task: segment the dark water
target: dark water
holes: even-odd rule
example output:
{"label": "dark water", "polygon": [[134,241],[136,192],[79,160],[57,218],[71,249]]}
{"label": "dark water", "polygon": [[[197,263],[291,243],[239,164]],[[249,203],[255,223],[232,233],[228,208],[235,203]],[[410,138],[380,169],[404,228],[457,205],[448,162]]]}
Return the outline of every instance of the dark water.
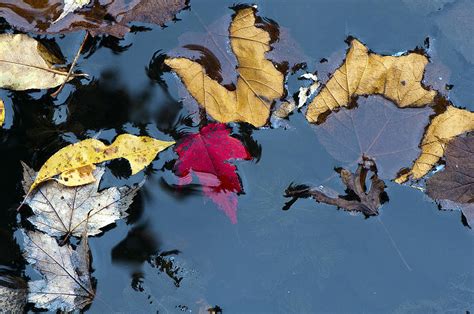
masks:
{"label": "dark water", "polygon": [[[171,183],[173,176],[163,165],[177,156],[169,149],[154,162],[142,191],[130,210],[131,216],[90,241],[98,295],[87,312],[157,312],[164,313],[205,311],[209,306],[219,305],[226,313],[302,312],[361,313],[461,313],[474,309],[473,231],[462,225],[460,213],[439,211],[436,204],[416,189],[387,182],[390,201],[383,206],[379,218],[365,219],[310,200],[300,200],[288,211],[280,210],[287,200],[281,195],[290,182],[318,184],[333,174],[333,167],[345,165],[333,159],[320,144],[317,137],[300,112],[290,117],[289,128],[254,130],[247,142],[259,159],[236,162],[245,193],[239,197],[238,224],[232,225],[216,205],[199,193],[166,189],[163,180]],[[0,132],[2,178],[0,185],[2,208],[0,212],[0,265],[35,278],[35,274],[23,262],[13,234],[18,225],[15,209],[22,198],[20,159],[38,169],[49,156],[67,143],[93,136],[109,140],[121,133],[147,134],[164,140],[173,138],[172,127],[186,112],[180,108],[177,79],[169,73],[163,75],[163,82],[159,85],[153,72],[147,69],[155,52],[168,52],[178,45],[178,36],[186,32],[199,30],[225,14],[231,14],[232,1],[191,0],[189,9],[178,14],[179,21],[168,23],[168,27],[128,35],[121,41],[110,39],[97,43],[95,52],[80,60],[78,68],[94,77],[91,81],[67,86],[56,101],[41,93],[0,92],[0,98],[5,99],[7,114],[6,129]],[[437,59],[450,70],[449,84],[455,85],[449,97],[457,105],[474,109],[474,80],[472,24],[461,24],[450,11],[474,10],[471,1],[439,0],[434,1],[318,0],[257,0],[259,15],[272,19],[287,28],[309,58],[315,62],[347,47],[344,41],[348,35],[356,36],[376,53],[391,54],[423,46],[426,36],[435,49]],[[82,40],[83,32],[55,37],[64,55],[71,59]],[[143,173],[127,181],[113,175],[123,172],[124,164],[117,162],[107,174],[104,186],[142,180]],[[335,176],[330,182],[338,189],[342,187]]]}

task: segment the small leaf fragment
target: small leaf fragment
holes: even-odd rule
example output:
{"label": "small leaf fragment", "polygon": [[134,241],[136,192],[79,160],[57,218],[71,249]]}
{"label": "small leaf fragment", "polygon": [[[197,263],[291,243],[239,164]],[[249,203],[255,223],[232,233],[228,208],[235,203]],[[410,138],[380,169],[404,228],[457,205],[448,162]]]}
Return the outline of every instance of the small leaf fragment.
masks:
{"label": "small leaf fragment", "polygon": [[74,12],[76,10],[81,8],[86,5],[90,3],[90,0],[64,0],[64,6],[63,11],[61,14],[53,23],[55,23],[62,19],[67,15],[70,13]]}
{"label": "small leaf fragment", "polygon": [[5,313],[23,313],[25,307],[27,303],[27,284],[22,278],[8,275],[0,275],[0,312]]}
{"label": "small leaf fragment", "polygon": [[123,134],[118,136],[112,144],[108,146],[96,139],[87,139],[77,143],[69,145],[61,149],[48,159],[39,171],[37,176],[30,188],[30,192],[41,183],[54,177],[59,175],[58,182],[67,186],[78,186],[90,183],[96,181],[92,174],[95,168],[95,164],[119,158],[123,158],[129,161],[133,176],[151,163],[158,153],[164,150],[176,142],[161,141],[150,137],[144,136],[136,136],[129,134]]}
{"label": "small leaf fragment", "polygon": [[379,94],[389,99],[402,108],[407,107],[422,107],[432,102],[436,94],[435,90],[426,90],[421,84],[425,67],[429,62],[426,56],[416,53],[411,53],[400,56],[383,56],[369,52],[368,48],[356,39],[353,39],[345,61],[335,72],[320,92],[309,105],[306,115],[307,120],[312,123],[320,123],[322,118],[326,113],[349,105],[352,97],[362,95]]}
{"label": "small leaf fragment", "polygon": [[5,108],[3,100],[0,99],[0,127],[4,125],[3,124],[5,119]]}
{"label": "small leaf fragment", "polygon": [[409,171],[399,176],[395,181],[400,184],[405,182],[411,178],[415,180],[420,179],[428,173],[444,154],[446,145],[457,136],[470,131],[474,130],[474,113],[466,110],[456,108],[452,106],[448,106],[445,112],[433,118],[425,134],[421,143],[421,147],[422,151],[419,157],[418,157]]}

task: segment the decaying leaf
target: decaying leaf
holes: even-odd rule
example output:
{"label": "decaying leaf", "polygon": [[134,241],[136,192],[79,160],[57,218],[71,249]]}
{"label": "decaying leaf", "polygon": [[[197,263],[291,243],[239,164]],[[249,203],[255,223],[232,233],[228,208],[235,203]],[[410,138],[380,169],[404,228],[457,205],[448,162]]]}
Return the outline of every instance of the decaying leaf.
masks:
{"label": "decaying leaf", "polygon": [[[77,187],[67,187],[55,181],[46,182],[38,188],[26,199],[25,203],[30,206],[34,214],[29,219],[37,229],[53,236],[74,236],[79,237],[83,235],[92,236],[102,233],[101,228],[111,224],[117,220],[127,216],[126,212],[138,190],[139,186],[134,188],[124,187],[112,187],[99,192],[99,184],[105,168],[99,168],[94,171],[95,182]],[[26,194],[29,190],[30,185],[34,180],[36,172],[23,163],[24,172],[23,187]]]}
{"label": "decaying leaf", "polygon": [[[333,197],[329,196],[324,193],[317,187],[311,187],[304,185],[290,186],[285,192],[285,197],[291,197],[294,199],[287,204],[287,208],[298,198],[303,198],[312,197],[318,202],[336,206],[347,211],[358,212],[363,213],[366,217],[378,215],[378,210],[386,199],[386,195],[384,191],[385,185],[383,181],[378,178],[375,166],[370,160],[366,160],[360,164],[354,174],[348,170],[341,168],[337,170],[339,173],[342,181],[347,188],[346,191],[347,195],[343,196]],[[374,172],[370,179],[370,188],[367,192],[367,187],[366,182],[369,171]]]}
{"label": "decaying leaf", "polygon": [[[5,0],[0,2],[0,16],[6,19],[13,27],[22,31],[43,34],[53,34],[70,32],[82,30],[87,30],[92,36],[107,34],[121,38],[130,30],[129,23],[134,22],[154,23],[162,26],[174,18],[176,14],[187,6],[186,0],[125,0],[104,1],[70,0],[29,1]],[[90,1],[90,7],[68,14]]]}
{"label": "decaying leaf", "polygon": [[80,244],[75,251],[70,245],[59,246],[56,239],[40,232],[29,232],[24,235],[24,254],[26,259],[36,270],[42,274],[43,279],[29,282],[29,292],[28,301],[34,303],[36,307],[48,309],[52,311],[60,310],[67,311],[80,310],[93,301],[94,295],[89,269],[90,267],[89,250],[86,236],[83,238]]}
{"label": "decaying leaf", "polygon": [[335,72],[320,92],[309,105],[306,115],[307,120],[312,123],[320,123],[325,114],[336,109],[349,105],[352,97],[362,95],[379,94],[391,100],[400,107],[422,107],[432,102],[436,94],[434,90],[427,90],[421,85],[424,69],[429,61],[424,55],[414,52],[399,56],[383,56],[369,52],[368,48],[357,40],[353,39],[345,61]]}
{"label": "decaying leaf", "polygon": [[456,108],[452,106],[448,106],[445,112],[435,117],[431,122],[425,134],[421,143],[421,153],[414,163],[412,168],[398,177],[395,181],[398,183],[406,182],[410,178],[416,180],[421,178],[428,173],[444,154],[446,145],[455,137],[464,133],[474,130],[474,113],[466,110]]}
{"label": "decaying leaf", "polygon": [[90,3],[90,0],[64,0],[64,4],[63,11],[61,14],[54,22],[55,23],[62,19],[70,13],[71,13],[80,8]]}
{"label": "decaying leaf", "polygon": [[202,128],[199,133],[189,135],[176,147],[176,151],[179,157],[174,169],[176,174],[180,177],[179,184],[182,185],[191,183],[192,179],[192,174],[195,174],[203,187],[204,194],[214,201],[226,214],[234,224],[237,222],[237,193],[242,192],[242,187],[238,176],[236,172],[236,166],[230,163],[229,160],[243,159],[247,160],[252,158],[249,153],[239,140],[230,136],[230,130],[223,124],[211,124]]}
{"label": "decaying leaf", "polygon": [[5,108],[3,100],[0,99],[0,127],[4,125],[3,124],[5,119]]}
{"label": "decaying leaf", "polygon": [[129,134],[123,134],[118,136],[112,144],[107,146],[99,140],[93,139],[87,139],[77,143],[69,145],[63,148],[50,157],[40,169],[36,178],[30,188],[30,192],[34,189],[41,183],[54,177],[59,176],[56,180],[60,183],[67,186],[78,186],[94,182],[93,170],[95,169],[95,164],[119,158],[125,158],[130,164],[132,176],[137,173],[150,164],[159,152],[174,144],[174,142],[161,141],[147,136],[136,136]]}
{"label": "decaying leaf", "polygon": [[270,36],[268,32],[255,26],[256,18],[254,8],[246,8],[238,11],[233,19],[229,29],[229,36],[232,49],[238,61],[237,71],[239,75],[235,90],[231,91],[209,76],[202,65],[187,58],[169,58],[164,61],[182,80],[189,92],[211,117],[220,122],[247,122],[257,127],[265,125],[270,115],[270,111],[274,100],[282,97],[284,93],[284,75],[276,69],[272,62],[266,59],[266,52],[270,51]]}
{"label": "decaying leaf", "polygon": [[24,313],[24,308],[27,302],[27,285],[25,281],[21,278],[8,275],[0,275],[0,312],[5,313]]}
{"label": "decaying leaf", "polygon": [[54,67],[55,64],[61,64],[63,60],[60,60],[48,51],[46,47],[34,39],[24,34],[0,34],[0,88],[16,90],[41,89],[52,88],[63,84],[66,79],[68,71]]}
{"label": "decaying leaf", "polygon": [[446,199],[459,203],[474,203],[474,136],[468,136],[466,137],[458,137],[450,142],[447,146],[446,151],[444,155],[446,164],[446,168],[442,171],[435,173],[432,177],[427,180],[427,193],[431,198],[439,200]]}
{"label": "decaying leaf", "polygon": [[356,164],[361,161],[363,156],[368,157],[376,162],[378,171],[378,176],[383,179],[394,179],[401,169],[409,165],[420,153],[419,145],[426,127],[429,122],[430,115],[434,113],[430,107],[420,108],[399,108],[390,101],[378,95],[374,95],[366,97],[360,96],[357,100],[357,107],[352,109],[343,108],[329,116],[324,123],[314,127],[316,133],[320,142],[326,149],[328,153],[347,167]]}

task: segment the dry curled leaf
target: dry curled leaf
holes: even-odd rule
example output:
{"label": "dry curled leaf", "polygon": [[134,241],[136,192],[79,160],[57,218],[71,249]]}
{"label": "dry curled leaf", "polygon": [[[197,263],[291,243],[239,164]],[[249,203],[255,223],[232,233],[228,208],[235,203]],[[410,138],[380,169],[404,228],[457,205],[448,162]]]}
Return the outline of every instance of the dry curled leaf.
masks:
{"label": "dry curled leaf", "polygon": [[67,77],[68,71],[54,67],[55,64],[61,64],[63,60],[60,60],[48,51],[46,47],[34,39],[24,34],[0,34],[0,88],[15,90],[41,89],[52,88],[63,84]]}
{"label": "dry curled leaf", "polygon": [[91,303],[94,297],[94,293],[91,282],[89,250],[87,241],[87,237],[82,238],[80,245],[75,250],[69,245],[59,246],[56,239],[40,232],[29,232],[24,235],[24,254],[26,259],[36,270],[42,274],[43,279],[29,282],[29,292],[28,301],[34,303],[37,308],[44,308],[53,311],[59,310],[66,311],[80,310],[90,303]]}
{"label": "dry curled leaf", "polygon": [[[330,196],[323,192],[317,187],[311,187],[303,185],[290,186],[285,192],[285,197],[291,197],[294,199],[286,204],[286,210],[298,198],[303,198],[312,197],[318,202],[336,206],[347,211],[363,213],[366,217],[371,216],[378,215],[378,210],[386,199],[385,186],[384,182],[378,178],[375,166],[370,160],[365,160],[358,167],[354,174],[348,170],[341,168],[337,169],[340,175],[341,180],[346,187],[346,191],[347,195],[334,197]],[[368,190],[366,182],[369,171],[374,172],[370,179],[370,189]]]}
{"label": "dry curled leaf", "polygon": [[395,181],[402,184],[411,178],[415,180],[420,179],[428,173],[444,154],[446,145],[457,136],[470,131],[474,130],[474,113],[466,110],[456,108],[452,106],[448,106],[445,112],[436,116],[432,121],[425,133],[421,145],[421,153],[414,163],[410,170],[400,175]]}
{"label": "dry curled leaf", "polygon": [[436,91],[425,89],[421,84],[425,66],[429,63],[428,58],[421,54],[414,52],[399,56],[383,56],[369,52],[368,48],[357,40],[353,39],[345,61],[332,75],[320,92],[309,105],[306,115],[307,120],[312,123],[320,123],[323,117],[329,112],[349,105],[352,97],[361,95],[380,94],[394,102],[400,107],[421,107],[431,103],[436,95]]}
{"label": "dry curled leaf", "polygon": [[27,302],[27,284],[22,278],[8,275],[0,275],[0,312],[5,313],[24,313],[24,308]]}
{"label": "dry curled leaf", "polygon": [[239,75],[235,90],[229,90],[207,74],[205,68],[197,62],[186,58],[169,58],[164,61],[182,80],[189,92],[211,117],[220,122],[226,123],[231,122],[247,122],[257,127],[265,125],[270,115],[270,111],[274,100],[282,97],[284,93],[284,75],[276,69],[272,62],[266,59],[266,52],[270,51],[270,43],[271,39],[269,33],[262,29],[255,26],[256,21],[255,8],[246,8],[238,11],[233,19],[229,29],[229,36],[232,49],[238,61],[237,71]]}
{"label": "dry curled leaf", "polygon": [[174,144],[174,142],[161,141],[147,136],[136,136],[129,134],[123,134],[118,136],[112,144],[107,146],[99,140],[93,139],[87,139],[77,143],[69,145],[63,148],[50,157],[41,168],[30,188],[29,192],[36,188],[39,184],[56,176],[60,176],[55,180],[66,186],[78,186],[90,183],[95,182],[93,172],[95,168],[95,164],[119,158],[124,158],[129,162],[131,169],[131,174],[134,175],[150,164],[159,152]]}
{"label": "dry curled leaf", "polygon": [[[53,236],[74,236],[79,237],[83,235],[92,236],[102,233],[101,229],[119,219],[127,216],[126,211],[131,204],[139,188],[119,187],[112,187],[98,192],[99,184],[105,168],[99,168],[94,171],[95,182],[77,187],[67,187],[55,181],[46,182],[28,196],[25,202],[33,211],[34,215],[29,218],[30,222],[39,230]],[[35,178],[36,172],[23,163],[23,187],[26,194]]]}

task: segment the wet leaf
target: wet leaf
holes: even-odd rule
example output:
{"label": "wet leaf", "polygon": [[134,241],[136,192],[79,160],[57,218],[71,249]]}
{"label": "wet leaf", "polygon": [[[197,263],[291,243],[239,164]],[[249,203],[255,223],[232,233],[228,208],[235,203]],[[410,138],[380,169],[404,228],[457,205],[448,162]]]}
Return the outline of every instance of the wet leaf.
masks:
{"label": "wet leaf", "polygon": [[62,19],[67,15],[70,13],[74,12],[76,10],[81,8],[86,5],[90,3],[90,0],[64,0],[64,4],[63,11],[61,14],[54,22],[55,23]]}
{"label": "wet leaf", "polygon": [[175,149],[179,157],[174,169],[176,174],[180,177],[179,184],[182,185],[191,183],[192,179],[192,174],[195,174],[203,187],[203,192],[224,211],[233,224],[237,222],[237,194],[242,192],[242,187],[238,176],[236,172],[236,166],[230,163],[229,160],[243,159],[247,160],[251,159],[249,152],[245,148],[240,141],[230,136],[230,130],[223,124],[211,124],[202,128],[199,133],[188,135]]}
{"label": "wet leaf", "polygon": [[284,88],[283,84],[284,78],[283,74],[276,69],[272,62],[266,59],[266,52],[270,51],[270,36],[268,32],[255,26],[256,21],[255,10],[251,8],[238,10],[229,28],[229,36],[232,49],[238,61],[237,71],[239,75],[235,90],[229,90],[207,74],[205,68],[200,64],[187,58],[169,58],[164,61],[182,80],[189,92],[211,117],[220,122],[247,122],[257,127],[263,126],[267,123],[273,101],[282,97],[284,93]]}
{"label": "wet leaf", "polygon": [[5,119],[5,108],[3,100],[0,99],[0,127],[4,125],[3,124]]}
{"label": "wet leaf", "polygon": [[[119,187],[112,187],[99,192],[99,184],[104,172],[104,168],[99,168],[94,171],[95,182],[77,187],[67,187],[55,181],[48,181],[35,190],[33,194],[27,197],[25,203],[30,206],[34,214],[29,219],[37,229],[53,236],[74,236],[79,237],[83,235],[92,236],[100,234],[103,228],[119,219],[127,216],[126,211],[131,204],[139,188]],[[24,172],[24,190],[26,194],[35,177],[35,172],[25,164],[23,164]]]}
{"label": "wet leaf", "polygon": [[61,85],[66,79],[67,75],[67,71],[55,68],[54,65],[63,62],[49,52],[46,47],[34,39],[24,34],[0,34],[0,88],[16,90],[43,89],[52,88]]}
{"label": "wet leaf", "polygon": [[420,152],[419,145],[430,116],[433,112],[431,108],[411,108],[401,109],[391,102],[378,95],[366,97],[358,97],[357,102],[357,107],[352,109],[344,108],[330,115],[324,123],[314,127],[316,133],[320,142],[334,158],[348,166],[360,162],[363,156],[368,157],[376,162],[379,176],[384,179],[394,179],[402,168],[410,165]]}
{"label": "wet leaf", "polygon": [[353,39],[345,61],[335,72],[320,92],[309,105],[306,115],[307,120],[312,123],[320,123],[326,114],[341,107],[349,106],[352,97],[360,95],[380,94],[389,99],[402,108],[407,107],[423,107],[433,101],[436,91],[426,90],[421,84],[425,67],[429,62],[426,56],[414,52],[399,56],[383,56],[370,52],[367,47],[357,40]]}
{"label": "wet leaf", "polygon": [[52,311],[59,310],[67,311],[80,310],[93,301],[94,296],[94,292],[92,287],[89,268],[90,269],[89,250],[86,236],[82,241],[75,251],[70,245],[59,246],[56,239],[40,232],[29,232],[24,235],[24,254],[26,259],[36,270],[42,274],[43,279],[29,282],[29,294],[28,301],[34,303],[36,307],[47,309]]}
{"label": "wet leaf", "polygon": [[[367,216],[371,216],[378,215],[378,210],[386,199],[384,182],[378,178],[375,166],[371,161],[367,160],[360,164],[354,174],[348,170],[341,168],[337,170],[340,174],[341,180],[347,188],[345,196],[341,196],[335,197],[329,196],[323,192],[317,187],[311,187],[304,185],[290,186],[285,192],[285,197],[292,197],[294,201],[290,201],[287,206],[292,204],[298,198],[303,198],[312,197],[318,202],[336,206],[347,211],[360,212]],[[370,178],[370,188],[368,191],[366,180],[370,170],[373,174]]]}
{"label": "wet leaf", "polygon": [[425,134],[421,143],[421,147],[422,151],[420,155],[416,160],[411,169],[398,177],[395,181],[401,184],[411,178],[416,180],[421,178],[428,173],[444,154],[446,145],[457,136],[470,131],[474,130],[474,113],[466,110],[456,108],[452,106],[448,106],[445,112],[441,113],[432,120]]}
{"label": "wet leaf", "polygon": [[27,285],[23,279],[21,278],[8,275],[0,275],[0,308],[2,313],[23,313],[27,302]]}
{"label": "wet leaf", "polygon": [[87,139],[77,143],[69,145],[61,149],[48,159],[39,171],[37,176],[30,188],[30,192],[34,189],[41,183],[54,177],[59,176],[56,180],[60,183],[67,186],[78,186],[94,182],[96,181],[93,175],[95,164],[119,158],[125,158],[130,164],[132,175],[137,173],[150,164],[159,152],[174,144],[174,142],[161,141],[147,136],[136,136],[129,134],[123,134],[118,136],[112,144],[107,146],[101,141],[94,139]]}
{"label": "wet leaf", "polygon": [[427,193],[431,198],[439,200],[446,199],[459,203],[474,203],[474,136],[460,137],[453,140],[448,144],[444,157],[445,157],[446,167],[443,171],[435,173],[432,177],[427,180]]}
{"label": "wet leaf", "polygon": [[[137,0],[93,1],[91,7],[77,10],[79,6],[86,4],[88,0],[66,0],[63,4],[63,0],[33,1],[4,0],[0,4],[0,16],[5,18],[14,28],[27,32],[32,32],[42,34],[54,34],[85,30],[89,31],[93,36],[107,34],[120,38],[130,31],[129,22],[135,22],[154,23],[162,26],[174,18],[176,14],[187,6],[186,0]],[[76,10],[73,14],[69,12]]]}

